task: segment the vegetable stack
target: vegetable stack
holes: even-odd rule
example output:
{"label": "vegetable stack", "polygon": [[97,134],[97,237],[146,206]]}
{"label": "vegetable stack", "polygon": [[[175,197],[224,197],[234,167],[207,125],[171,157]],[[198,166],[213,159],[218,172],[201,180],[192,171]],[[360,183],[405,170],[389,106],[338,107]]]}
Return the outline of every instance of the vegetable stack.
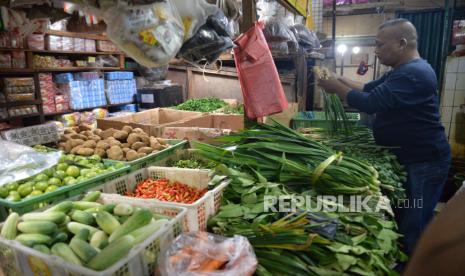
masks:
{"label": "vegetable stack", "polygon": [[208,112],[211,112],[219,109],[228,105],[227,104],[226,102],[220,99],[212,97],[208,97],[206,98],[194,99],[190,99],[187,101],[175,107],[177,108],[175,109],[189,111]]}
{"label": "vegetable stack", "polygon": [[133,247],[146,239],[168,222],[167,218],[155,217],[151,211],[121,203],[117,204],[101,204],[96,202],[100,197],[100,192],[91,192],[80,201],[64,201],[42,212],[25,214],[21,217],[15,213],[11,213],[2,227],[0,234],[3,238],[17,241],[26,246],[30,247],[43,253],[60,257],[66,262],[82,266],[99,271],[105,270],[126,256]]}

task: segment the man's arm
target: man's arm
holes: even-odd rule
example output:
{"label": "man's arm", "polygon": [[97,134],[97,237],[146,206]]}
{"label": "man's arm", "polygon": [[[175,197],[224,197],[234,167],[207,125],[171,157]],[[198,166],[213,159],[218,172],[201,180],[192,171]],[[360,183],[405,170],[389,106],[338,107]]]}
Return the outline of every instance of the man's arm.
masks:
{"label": "man's arm", "polygon": [[363,91],[365,84],[361,82],[355,81],[347,78],[343,76],[338,76],[338,78],[337,79],[345,85],[353,90],[359,91]]}

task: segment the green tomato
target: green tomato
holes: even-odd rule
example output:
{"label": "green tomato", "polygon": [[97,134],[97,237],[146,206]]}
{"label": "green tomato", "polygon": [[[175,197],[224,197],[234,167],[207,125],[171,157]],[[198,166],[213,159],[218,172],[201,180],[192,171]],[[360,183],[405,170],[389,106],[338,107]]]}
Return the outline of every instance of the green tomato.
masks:
{"label": "green tomato", "polygon": [[32,185],[24,184],[23,184],[19,186],[17,191],[21,197],[24,197],[30,194],[33,190],[33,189]]}
{"label": "green tomato", "polygon": [[80,174],[80,175],[85,176],[90,172],[92,171],[89,169],[81,169]]}
{"label": "green tomato", "polygon": [[67,177],[67,175],[65,171],[59,170],[60,171],[56,171],[54,174],[54,177],[59,179],[63,179]]}
{"label": "green tomato", "polygon": [[87,179],[88,178],[84,176],[80,176],[76,178],[77,182],[81,182]]}
{"label": "green tomato", "polygon": [[67,171],[65,170],[69,167],[68,164],[64,163],[59,163],[57,166],[57,170],[60,171]]}
{"label": "green tomato", "polygon": [[80,162],[81,160],[85,160],[85,157],[79,156],[75,156],[74,161],[75,162]]}
{"label": "green tomato", "polygon": [[75,182],[75,178],[70,176],[68,176],[63,179],[63,183],[66,185],[68,185],[69,182],[74,180]]}
{"label": "green tomato", "polygon": [[48,184],[46,181],[39,181],[41,182],[37,182],[34,186],[35,191],[36,190],[45,191],[49,185]]}
{"label": "green tomato", "polygon": [[20,197],[19,193],[11,194],[10,192],[10,194],[6,199],[6,200],[14,202],[20,201],[21,199],[21,195]]}
{"label": "green tomato", "polygon": [[72,161],[74,161],[74,158],[77,157],[73,154],[68,154],[67,156],[66,154],[65,160]]}
{"label": "green tomato", "polygon": [[9,191],[7,187],[5,186],[0,186],[0,196],[1,198],[5,198],[8,197],[9,193]]}
{"label": "green tomato", "polygon": [[67,182],[66,181],[66,185],[69,185],[67,186],[76,184],[79,182],[77,180],[73,178],[74,179],[72,179]]}
{"label": "green tomato", "polygon": [[64,163],[67,159],[66,160],[66,156],[67,155],[63,154],[60,156],[59,163]]}
{"label": "green tomato", "polygon": [[90,172],[86,175],[86,178],[92,178],[97,176],[99,174],[94,171],[92,171]]}
{"label": "green tomato", "polygon": [[43,192],[39,190],[35,190],[31,192],[30,196],[33,197],[38,196],[43,194]]}
{"label": "green tomato", "polygon": [[80,175],[80,171],[78,167],[76,166],[69,166],[66,171],[66,173],[68,176],[77,177]]}
{"label": "green tomato", "polygon": [[58,178],[54,178],[56,177],[52,178],[48,181],[49,186],[50,185],[55,186],[62,186],[62,181]]}
{"label": "green tomato", "polygon": [[49,169],[44,170],[43,173],[49,177],[49,178],[52,177],[53,177],[54,171],[54,170],[49,168]]}
{"label": "green tomato", "polygon": [[16,191],[19,185],[17,182],[12,182],[6,185],[6,187],[7,187],[9,191]]}
{"label": "green tomato", "polygon": [[35,182],[30,180],[30,181],[25,182],[23,185],[28,185],[32,186],[36,183]]}
{"label": "green tomato", "polygon": [[45,191],[45,193],[51,192],[57,190],[58,188],[58,186],[54,185],[50,185],[50,187],[49,185]]}
{"label": "green tomato", "polygon": [[43,181],[47,181],[49,178],[46,174],[42,173],[38,174],[34,179],[34,181],[39,182]]}
{"label": "green tomato", "polygon": [[95,154],[93,155],[89,158],[95,162],[101,162],[101,157],[99,155]]}
{"label": "green tomato", "polygon": [[114,168],[119,169],[124,167],[126,165],[123,163],[119,162],[114,165],[113,166]]}
{"label": "green tomato", "polygon": [[105,165],[102,163],[98,163],[94,165],[95,168],[100,169],[105,169]]}
{"label": "green tomato", "polygon": [[77,162],[79,165],[87,166],[91,164],[90,163],[89,160],[85,159],[83,159]]}

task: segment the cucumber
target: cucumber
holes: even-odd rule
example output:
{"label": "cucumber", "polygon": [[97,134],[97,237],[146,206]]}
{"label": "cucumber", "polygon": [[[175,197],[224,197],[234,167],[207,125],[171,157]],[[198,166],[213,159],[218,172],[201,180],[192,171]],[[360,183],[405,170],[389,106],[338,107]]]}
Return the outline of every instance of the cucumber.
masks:
{"label": "cucumber", "polygon": [[77,201],[73,202],[73,208],[75,209],[84,211],[84,210],[92,208],[96,208],[102,206],[100,203],[94,202],[80,201]]}
{"label": "cucumber", "polygon": [[64,201],[62,202],[57,204],[46,210],[45,212],[56,212],[54,211],[62,212],[66,214],[70,212],[73,207],[73,203],[70,201]]}
{"label": "cucumber", "polygon": [[66,214],[62,212],[58,211],[51,211],[47,212],[33,213],[28,213],[23,215],[22,218],[23,221],[49,221],[53,222],[58,225],[64,222],[66,218]]}
{"label": "cucumber", "polygon": [[134,210],[132,206],[128,204],[124,203],[120,203],[116,205],[113,211],[113,212],[115,215],[124,216],[130,216],[133,212]]}
{"label": "cucumber", "polygon": [[37,244],[32,247],[33,249],[43,253],[46,254],[50,255],[51,253],[50,249],[46,246],[42,244]]}
{"label": "cucumber", "polygon": [[67,227],[68,231],[69,231],[75,235],[77,235],[80,230],[83,229],[87,229],[90,231],[90,235],[92,235],[96,232],[100,230],[96,228],[91,226],[76,222],[71,222],[67,224]]}
{"label": "cucumber", "polygon": [[80,229],[77,234],[76,234],[74,238],[80,239],[84,241],[87,241],[88,240],[90,236],[90,232],[89,229],[82,228],[84,229]]}
{"label": "cucumber", "polygon": [[63,243],[57,243],[52,246],[51,251],[52,254],[58,256],[62,258],[68,262],[78,265],[82,265],[82,263],[80,260],[73,251],[67,244]]}
{"label": "cucumber", "polygon": [[6,239],[11,240],[15,239],[15,238],[17,234],[17,225],[19,221],[20,216],[16,213],[14,212],[9,215],[4,223],[0,232],[0,236],[1,236]]}
{"label": "cucumber", "polygon": [[96,202],[100,197],[101,196],[101,192],[99,191],[94,191],[92,192],[91,192],[84,196],[81,200],[82,201],[92,202]]}
{"label": "cucumber", "polygon": [[91,225],[94,224],[95,220],[93,216],[89,213],[84,211],[78,210],[74,210],[71,215],[71,219],[76,222],[82,223],[87,225]]}
{"label": "cucumber", "polygon": [[91,259],[98,254],[98,251],[91,246],[91,245],[86,242],[82,240],[77,238],[73,238],[70,243],[69,245],[70,247],[77,256],[86,263]]}
{"label": "cucumber", "polygon": [[130,251],[133,245],[134,237],[127,235],[125,235],[112,242],[107,246],[99,253],[88,262],[88,267],[95,270],[99,271],[104,270],[120,260]]}
{"label": "cucumber", "polygon": [[53,237],[53,243],[63,242],[67,242],[69,237],[68,238],[68,234],[64,231],[58,231],[58,233],[57,231]]}
{"label": "cucumber", "polygon": [[33,233],[48,235],[53,233],[57,230],[57,226],[55,223],[48,221],[42,221],[36,220],[38,221],[33,220],[35,221],[25,221],[18,223],[17,227],[20,232],[24,233],[28,233],[35,234]]}
{"label": "cucumber", "polygon": [[139,228],[129,233],[134,239],[134,243],[133,245],[139,244],[150,236],[152,235],[159,229],[167,223],[169,222],[169,221],[165,219],[162,219],[152,222],[145,226]]}
{"label": "cucumber", "polygon": [[135,230],[148,224],[149,224],[152,219],[152,213],[148,210],[142,209],[137,211],[130,217],[110,235],[109,240],[110,243],[115,240]]}
{"label": "cucumber", "polygon": [[95,233],[94,233],[91,238],[90,240],[90,244],[95,248],[101,249],[105,247],[104,246],[105,242],[108,243],[108,235],[103,231],[99,231]]}
{"label": "cucumber", "polygon": [[120,224],[116,218],[114,217],[109,213],[104,211],[99,211],[101,212],[98,212],[95,218],[96,221],[99,226],[104,232],[108,234],[112,234],[120,225]]}
{"label": "cucumber", "polygon": [[14,239],[17,241],[26,246],[32,247],[33,246],[37,244],[49,244],[52,240],[52,238],[46,235],[40,234],[20,234]]}

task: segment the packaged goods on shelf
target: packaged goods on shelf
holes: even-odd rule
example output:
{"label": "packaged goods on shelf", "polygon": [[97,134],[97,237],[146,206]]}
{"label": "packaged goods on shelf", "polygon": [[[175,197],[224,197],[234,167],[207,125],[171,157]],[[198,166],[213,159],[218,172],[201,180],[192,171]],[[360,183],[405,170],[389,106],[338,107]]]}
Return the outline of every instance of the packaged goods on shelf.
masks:
{"label": "packaged goods on shelf", "polygon": [[51,22],[49,18],[38,18],[40,19],[35,19],[33,20],[36,25],[38,26],[36,30],[37,33],[41,33],[42,34],[49,30],[51,26]]}
{"label": "packaged goods on shelf", "polygon": [[134,73],[132,72],[106,72],[105,75],[105,79],[108,80],[129,80],[134,78]]}
{"label": "packaged goods on shelf", "polygon": [[65,51],[73,51],[74,49],[74,39],[71,37],[62,37],[62,50]]}
{"label": "packaged goods on shelf", "polygon": [[69,73],[62,73],[60,74],[55,74],[54,77],[54,82],[58,84],[62,84],[69,83],[69,82],[74,80],[73,74]]}
{"label": "packaged goods on shelf", "polygon": [[0,108],[0,119],[4,119],[8,118],[8,112],[6,108]]}
{"label": "packaged goods on shelf", "polygon": [[11,63],[13,68],[26,68],[26,56],[24,51],[11,51],[11,55],[12,59]]}
{"label": "packaged goods on shelf", "polygon": [[79,72],[74,74],[74,80],[81,81],[92,80],[99,79],[99,75],[98,72]]}
{"label": "packaged goods on shelf", "polygon": [[11,68],[12,64],[11,59],[11,54],[9,53],[4,53],[0,54],[0,68]]}
{"label": "packaged goods on shelf", "polygon": [[37,107],[34,105],[27,105],[29,106],[24,106],[12,107],[8,109],[9,116],[12,117],[26,115],[38,113]]}
{"label": "packaged goods on shelf", "polygon": [[47,50],[55,51],[59,51],[63,50],[62,39],[62,37],[61,36],[51,35],[47,35],[45,38],[45,45]]}
{"label": "packaged goods on shelf", "polygon": [[91,39],[85,39],[85,51],[88,52],[96,52],[96,45],[95,40]]}
{"label": "packaged goods on shelf", "polygon": [[43,73],[45,74],[39,74],[39,79],[40,91],[42,100],[43,108],[43,112],[47,114],[50,113],[56,113],[55,97],[57,93],[57,89],[56,86],[53,81],[52,74],[47,74]]}
{"label": "packaged goods on shelf", "polygon": [[10,101],[20,101],[35,100],[35,91],[34,82],[33,78],[3,78],[3,90],[9,102]]}
{"label": "packaged goods on shelf", "polygon": [[106,91],[109,102],[111,104],[128,103],[133,102],[134,95],[138,94],[137,93],[136,85],[134,79],[129,80],[106,80]]}
{"label": "packaged goods on shelf", "polygon": [[42,34],[32,34],[27,37],[27,44],[29,49],[34,50],[45,50],[45,36]]}
{"label": "packaged goods on shelf", "polygon": [[106,101],[104,87],[104,81],[100,79],[96,80],[84,81],[74,81],[69,83],[70,89],[70,105],[72,109],[76,110],[89,108],[103,106],[107,104]]}
{"label": "packaged goods on shelf", "polygon": [[67,95],[56,95],[55,98],[56,112],[64,112],[69,110],[69,99]]}
{"label": "packaged goods on shelf", "polygon": [[104,40],[97,40],[96,43],[96,47],[97,51],[106,52],[115,52],[119,51],[118,47],[110,41]]}
{"label": "packaged goods on shelf", "polygon": [[74,38],[74,44],[73,42],[74,47],[74,51],[78,52],[82,52],[86,51],[85,43],[85,39],[79,38]]}
{"label": "packaged goods on shelf", "polygon": [[54,68],[58,67],[58,63],[55,57],[51,56],[46,56],[34,55],[33,60],[33,67],[38,68]]}

